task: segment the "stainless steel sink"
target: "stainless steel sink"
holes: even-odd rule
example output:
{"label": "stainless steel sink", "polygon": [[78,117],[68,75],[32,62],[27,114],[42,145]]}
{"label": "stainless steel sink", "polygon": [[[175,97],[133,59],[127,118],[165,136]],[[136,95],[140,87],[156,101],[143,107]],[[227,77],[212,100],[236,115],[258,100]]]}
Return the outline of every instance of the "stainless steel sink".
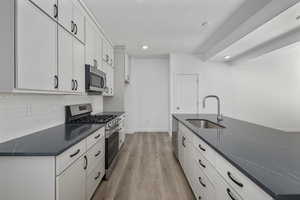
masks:
{"label": "stainless steel sink", "polygon": [[225,128],[224,126],[217,124],[208,120],[202,119],[187,119],[188,122],[197,127],[203,129],[221,129]]}

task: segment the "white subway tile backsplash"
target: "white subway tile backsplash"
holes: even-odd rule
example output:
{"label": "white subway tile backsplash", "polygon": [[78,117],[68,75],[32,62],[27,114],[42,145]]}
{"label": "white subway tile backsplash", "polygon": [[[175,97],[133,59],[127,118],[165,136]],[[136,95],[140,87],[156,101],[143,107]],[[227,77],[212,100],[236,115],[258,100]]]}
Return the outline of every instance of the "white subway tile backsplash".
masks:
{"label": "white subway tile backsplash", "polygon": [[66,96],[52,95],[38,95],[16,94],[0,94],[0,143],[19,137],[54,126],[64,123],[65,119],[65,105],[87,103],[92,103],[93,109],[95,113],[103,111],[103,100],[102,96],[82,96],[70,95]]}

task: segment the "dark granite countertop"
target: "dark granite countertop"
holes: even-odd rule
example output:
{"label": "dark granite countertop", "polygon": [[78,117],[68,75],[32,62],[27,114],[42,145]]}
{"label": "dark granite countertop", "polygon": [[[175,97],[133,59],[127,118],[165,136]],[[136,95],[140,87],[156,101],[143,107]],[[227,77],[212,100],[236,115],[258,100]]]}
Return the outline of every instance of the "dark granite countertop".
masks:
{"label": "dark granite countertop", "polygon": [[63,152],[72,146],[76,144],[90,135],[99,129],[105,126],[105,124],[64,124],[59,126],[54,127],[44,130],[25,136],[15,139],[9,141],[4,143],[0,143],[0,156],[56,156]]}
{"label": "dark granite countertop", "polygon": [[189,123],[186,119],[207,119],[217,124],[216,115],[194,114],[174,114],[173,116],[181,122],[220,154],[227,160],[237,168],[245,175],[259,186],[267,193],[275,199],[282,200],[300,200],[300,134],[286,132],[270,128],[265,127],[247,122],[226,117],[220,124],[226,127],[225,129],[199,129]]}

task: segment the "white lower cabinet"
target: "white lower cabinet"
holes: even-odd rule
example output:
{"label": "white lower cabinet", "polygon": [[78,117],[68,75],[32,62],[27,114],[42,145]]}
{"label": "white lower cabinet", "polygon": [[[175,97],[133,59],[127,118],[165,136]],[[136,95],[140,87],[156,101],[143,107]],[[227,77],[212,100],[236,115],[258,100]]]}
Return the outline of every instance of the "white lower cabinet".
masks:
{"label": "white lower cabinet", "polygon": [[[57,157],[57,163],[65,163],[74,162],[69,165],[59,165],[61,169],[57,171],[56,184],[56,200],[90,200],[96,189],[99,184],[103,178],[105,174],[105,135],[100,133],[104,132],[104,127],[91,135],[87,138],[64,152]],[[93,139],[97,143],[91,143],[90,140]],[[92,144],[91,148],[88,144]],[[81,156],[79,158],[75,156]]]}
{"label": "white lower cabinet", "polygon": [[105,173],[105,156],[102,155],[101,159],[100,160],[91,172],[87,174],[86,185],[86,199],[88,200],[92,197],[94,193],[97,188],[97,187],[101,181]]}
{"label": "white lower cabinet", "polygon": [[85,183],[86,177],[85,162],[86,162],[84,157],[82,157],[76,161],[66,170],[59,176],[56,179],[56,194],[57,192],[56,200],[84,200],[85,198],[85,187],[86,181]]}
{"label": "white lower cabinet", "polygon": [[[197,200],[248,200],[252,199],[267,200],[272,200],[272,198],[260,188],[252,182],[217,153],[191,131],[182,124],[179,124],[178,145],[179,154],[178,157],[180,163]],[[239,185],[240,182],[243,186]]]}

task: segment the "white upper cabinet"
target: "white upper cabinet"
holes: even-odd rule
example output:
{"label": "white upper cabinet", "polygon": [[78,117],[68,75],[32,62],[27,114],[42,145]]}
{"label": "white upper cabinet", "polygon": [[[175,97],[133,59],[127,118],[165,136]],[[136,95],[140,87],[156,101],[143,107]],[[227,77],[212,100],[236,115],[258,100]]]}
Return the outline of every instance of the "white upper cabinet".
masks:
{"label": "white upper cabinet", "polygon": [[86,23],[86,64],[89,64],[93,66],[96,66],[98,69],[103,70],[102,65],[102,37],[100,33],[98,31],[95,24],[90,20],[87,20]]}
{"label": "white upper cabinet", "polygon": [[17,18],[17,27],[16,40],[17,38],[16,47],[16,54],[17,72],[16,76],[17,80],[17,88],[20,89],[43,90],[55,90],[57,85],[57,23],[35,6],[30,1],[18,0],[16,8],[18,13]]}
{"label": "white upper cabinet", "polygon": [[75,37],[77,37],[80,41],[85,42],[84,39],[85,39],[84,35],[85,31],[85,21],[84,12],[82,8],[79,4],[78,1],[73,1],[73,13],[74,29],[73,34],[74,32]]}
{"label": "white upper cabinet", "polygon": [[114,59],[114,55],[113,48],[109,42],[107,40],[103,39],[103,46],[102,59],[104,64],[108,65],[113,67]]}
{"label": "white upper cabinet", "polygon": [[84,92],[85,88],[85,71],[84,52],[84,45],[76,39],[73,39],[73,78],[75,82],[75,86],[74,91],[77,92]]}
{"label": "white upper cabinet", "polygon": [[74,0],[58,0],[58,20],[61,25],[76,36],[80,41],[84,42],[84,23],[85,19],[84,17],[84,13],[78,2]]}
{"label": "white upper cabinet", "polygon": [[124,77],[125,83],[130,83],[130,69],[131,65],[129,56],[126,54],[125,57],[125,62]]}
{"label": "white upper cabinet", "polygon": [[[91,14],[79,0],[20,0],[10,1],[6,1],[0,1],[0,7],[5,15],[2,21],[3,30],[2,39],[7,50],[5,55],[2,55],[1,60],[4,63],[0,70],[0,92],[16,92],[60,94],[66,94],[81,93],[85,91],[85,64],[89,64],[103,71],[103,65],[112,66],[113,60],[113,50],[111,44],[102,38],[104,38],[103,32]],[[105,41],[107,47],[105,51],[108,56],[108,63],[103,63],[103,41]],[[110,78],[111,82],[110,95],[113,94],[113,72],[110,72]]]}
{"label": "white upper cabinet", "polygon": [[50,16],[53,18],[57,18],[58,14],[57,0],[31,0],[33,3],[45,12]]}
{"label": "white upper cabinet", "polygon": [[58,65],[59,77],[58,75],[59,83],[59,90],[67,92],[84,92],[84,84],[85,86],[84,77],[84,45],[75,38],[68,32],[63,29],[64,28],[59,27],[58,34],[58,41],[59,46],[58,50],[59,60]]}
{"label": "white upper cabinet", "polygon": [[98,70],[99,69],[103,71],[102,58],[102,37],[101,35],[96,33],[95,38],[96,52],[95,50],[96,55],[95,56],[97,63]]}
{"label": "white upper cabinet", "polygon": [[72,21],[73,23],[73,0],[58,0],[58,22],[69,31],[72,32],[72,28],[73,30],[74,28]]}
{"label": "white upper cabinet", "polygon": [[72,56],[73,50],[73,38],[71,34],[63,29],[63,28],[59,27],[58,32],[58,68],[59,74],[58,72],[59,78],[59,88],[61,91],[72,92],[75,87],[75,83],[73,79],[73,73],[72,75],[73,65],[73,58],[72,60],[73,54]]}

